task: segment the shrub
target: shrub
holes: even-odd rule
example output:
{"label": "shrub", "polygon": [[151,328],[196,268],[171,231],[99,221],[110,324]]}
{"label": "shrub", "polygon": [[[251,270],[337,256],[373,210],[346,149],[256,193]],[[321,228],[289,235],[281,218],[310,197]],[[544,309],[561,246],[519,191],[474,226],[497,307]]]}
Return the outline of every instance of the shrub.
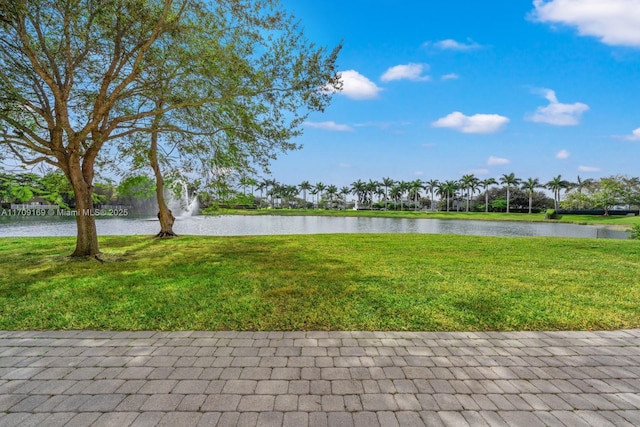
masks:
{"label": "shrub", "polygon": [[630,232],[630,238],[636,240],[640,240],[640,224],[634,224],[629,232]]}
{"label": "shrub", "polygon": [[559,217],[556,212],[555,209],[547,209],[545,215],[545,219],[559,219]]}

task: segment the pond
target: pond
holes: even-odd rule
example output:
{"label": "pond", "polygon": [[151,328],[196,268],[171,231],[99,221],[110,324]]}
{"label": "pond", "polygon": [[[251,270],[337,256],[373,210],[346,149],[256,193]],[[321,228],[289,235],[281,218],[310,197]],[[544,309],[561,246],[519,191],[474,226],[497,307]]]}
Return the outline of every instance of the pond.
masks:
{"label": "pond", "polygon": [[[628,239],[628,232],[599,227],[557,223],[541,223],[458,220],[347,217],[302,216],[192,216],[177,218],[173,231],[179,234],[223,236],[293,234],[356,233],[399,233],[454,234],[498,236],[542,236],[595,238]],[[49,217],[0,217],[0,237],[35,236],[76,236],[75,218],[53,216]],[[116,218],[97,218],[96,222],[99,235],[155,235],[160,229],[156,218],[149,218],[118,217]]]}

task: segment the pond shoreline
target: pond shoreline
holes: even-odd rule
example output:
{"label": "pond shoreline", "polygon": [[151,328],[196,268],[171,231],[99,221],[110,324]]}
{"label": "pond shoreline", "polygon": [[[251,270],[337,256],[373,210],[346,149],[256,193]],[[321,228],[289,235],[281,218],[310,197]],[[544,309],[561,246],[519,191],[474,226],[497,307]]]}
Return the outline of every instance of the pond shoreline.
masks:
{"label": "pond shoreline", "polygon": [[390,218],[423,219],[458,220],[526,222],[555,223],[583,225],[591,225],[603,227],[613,230],[622,231],[631,229],[634,224],[640,224],[640,216],[616,216],[576,215],[572,214],[564,215],[557,219],[546,219],[544,213],[529,213],[477,212],[454,212],[432,211],[395,211],[373,210],[345,210],[311,209],[219,209],[200,212],[204,216],[219,216],[230,215],[253,216],[300,216],[343,217]]}
{"label": "pond shoreline", "polygon": [[[175,220],[174,231],[180,235],[237,236],[258,235],[317,234],[376,234],[381,233],[450,234],[525,237],[530,236],[585,238],[626,239],[630,236],[625,231],[606,226],[612,224],[575,224],[551,220],[538,220],[530,217],[517,222],[515,216],[510,220],[503,220],[504,216],[449,215],[444,218],[440,215],[415,213],[398,215],[362,215],[358,214],[314,215],[310,212],[291,211],[281,214],[268,211],[255,215],[242,215],[237,213],[221,212],[217,215],[180,216]],[[0,219],[0,237],[55,236],[76,236],[75,218],[55,217],[15,217],[8,220]],[[137,217],[132,215],[125,217],[96,217],[97,235],[155,235],[159,227],[157,219],[151,216]]]}

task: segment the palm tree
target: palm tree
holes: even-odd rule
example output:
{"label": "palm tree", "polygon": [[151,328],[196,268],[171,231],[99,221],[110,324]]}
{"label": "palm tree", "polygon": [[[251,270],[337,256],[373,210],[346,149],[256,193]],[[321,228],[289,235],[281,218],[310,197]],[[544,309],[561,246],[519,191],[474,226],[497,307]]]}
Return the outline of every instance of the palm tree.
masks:
{"label": "palm tree", "polygon": [[583,179],[578,175],[576,182],[567,182],[565,189],[568,191],[566,192],[576,190],[577,195],[576,197],[576,203],[574,206],[581,210],[584,206],[585,199],[583,196],[583,190],[587,189],[592,187],[594,183],[594,179]]}
{"label": "palm tree", "polygon": [[[274,180],[271,184],[271,189],[267,191],[267,195],[271,195],[271,208],[275,207],[275,205],[274,200],[281,199],[283,194],[283,186],[275,181]],[[282,205],[278,202],[278,206]]]}
{"label": "palm tree", "polygon": [[391,187],[389,194],[390,198],[393,199],[396,204],[400,201],[401,201],[402,194],[400,186],[397,182],[396,184]]}
{"label": "palm tree", "polygon": [[323,192],[326,188],[325,184],[321,183],[323,182],[319,182],[315,184],[314,189],[317,195],[317,208],[321,207],[320,206],[320,200],[322,199],[323,193]]}
{"label": "palm tree", "polygon": [[399,181],[397,184],[398,189],[400,193],[400,200],[399,200],[401,208],[401,211],[403,211],[404,202],[403,204],[404,193],[408,191],[409,187],[409,183],[405,181]]}
{"label": "palm tree", "polygon": [[277,185],[278,185],[277,181],[273,179],[265,179],[263,182],[267,196],[271,195],[270,201],[270,205],[273,209],[273,196],[271,192],[269,191],[269,187],[273,187]]}
{"label": "palm tree", "polygon": [[244,175],[240,177],[239,182],[243,189],[243,195],[246,196],[247,194],[247,190],[246,192],[247,187],[251,187],[251,193],[253,196],[254,188],[257,184],[257,181],[252,177],[245,175]]}
{"label": "palm tree", "polygon": [[370,179],[368,183],[366,185],[366,190],[368,197],[369,207],[371,207],[373,203],[373,195],[376,194],[378,189],[379,189],[380,185],[378,182]]}
{"label": "palm tree", "polygon": [[489,210],[489,187],[490,185],[494,185],[498,183],[499,182],[494,179],[496,178],[488,178],[481,181],[480,180],[480,184],[484,190],[484,209],[485,213],[490,211]]}
{"label": "palm tree", "polygon": [[507,203],[506,212],[509,213],[510,209],[510,186],[516,186],[522,181],[516,177],[514,173],[509,174],[503,174],[500,179],[500,183],[506,185],[506,193]]}
{"label": "palm tree", "polygon": [[581,195],[583,189],[588,188],[594,183],[594,179],[588,178],[583,180],[580,176],[577,176],[577,180],[573,185],[573,187],[577,189],[578,193]]}
{"label": "palm tree", "polygon": [[533,195],[536,188],[540,188],[541,186],[540,182],[539,182],[538,178],[528,178],[527,181],[522,182],[522,189],[527,191],[529,196],[529,206],[528,213],[531,214],[532,212],[532,205]]}
{"label": "palm tree", "polygon": [[291,208],[291,199],[295,197],[298,193],[299,191],[298,187],[294,185],[284,185],[281,189],[281,195],[284,200],[285,200],[285,204],[286,208]]}
{"label": "palm tree", "polygon": [[423,188],[423,184],[421,180],[417,179],[408,183],[408,191],[409,197],[413,196],[414,202],[414,210],[417,210],[420,196],[420,192]]}
{"label": "palm tree", "polygon": [[349,187],[345,186],[344,186],[340,188],[339,193],[342,197],[343,205],[346,210],[347,202],[346,198],[349,193],[350,195],[351,190]]}
{"label": "palm tree", "polygon": [[299,188],[302,192],[303,190],[303,197],[305,205],[304,207],[307,208],[307,191],[311,190],[313,188],[312,187],[308,180],[307,182],[305,179],[299,186]]}
{"label": "palm tree", "polygon": [[394,185],[394,180],[390,178],[387,177],[382,179],[381,183],[385,190],[384,192],[385,200],[385,209],[387,209],[388,197],[388,189]]}
{"label": "palm tree", "polygon": [[561,190],[568,187],[569,182],[562,180],[561,175],[559,175],[551,180],[545,184],[546,188],[550,189],[554,194],[554,206],[555,210],[559,210],[560,194]]}
{"label": "palm tree", "polygon": [[330,209],[333,208],[334,199],[338,192],[338,190],[337,186],[333,185],[329,185],[326,189],[326,195],[328,196]]}
{"label": "palm tree", "polygon": [[256,189],[257,190],[260,192],[260,205],[258,205],[259,208],[262,203],[263,195],[263,193],[264,189],[265,191],[266,186],[266,182],[263,180],[258,183]]}
{"label": "palm tree", "polygon": [[469,207],[472,189],[473,188],[474,190],[477,186],[478,180],[473,174],[464,175],[460,181],[460,185],[462,189],[466,190],[466,212],[469,212]]}
{"label": "palm tree", "polygon": [[432,211],[434,210],[434,193],[439,185],[439,181],[434,179],[425,182],[425,187],[424,185],[425,190],[429,191],[431,196],[430,202],[430,206]]}
{"label": "palm tree", "polygon": [[366,189],[366,183],[359,179],[358,180],[352,183],[351,186],[351,191],[355,196],[356,194],[356,199],[358,204],[364,204],[364,201]]}
{"label": "palm tree", "polygon": [[480,186],[480,180],[477,178],[475,178],[470,184],[469,189],[471,193],[471,198],[473,198],[473,196],[478,190]]}
{"label": "palm tree", "polygon": [[450,200],[455,194],[459,187],[457,182],[452,180],[447,180],[447,181],[440,183],[437,189],[437,191],[441,198],[444,196],[446,199],[446,211],[449,212],[450,210]]}

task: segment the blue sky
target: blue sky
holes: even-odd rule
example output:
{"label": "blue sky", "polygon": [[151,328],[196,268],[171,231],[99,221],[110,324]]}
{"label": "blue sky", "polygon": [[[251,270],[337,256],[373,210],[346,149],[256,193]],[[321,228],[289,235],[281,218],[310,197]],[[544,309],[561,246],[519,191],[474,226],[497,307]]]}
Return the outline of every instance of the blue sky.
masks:
{"label": "blue sky", "polygon": [[569,181],[615,175],[640,176],[640,0],[487,0],[407,1],[385,0],[281,0],[284,7],[299,19],[309,40],[331,48],[342,41],[344,45],[338,61],[344,87],[325,112],[309,115],[303,136],[296,140],[304,148],[280,156],[272,165],[272,178],[284,184],[298,184],[305,180],[345,186],[359,179],[437,180],[458,179],[467,173],[483,179],[513,172],[520,179],[539,178],[543,183],[560,174]]}

